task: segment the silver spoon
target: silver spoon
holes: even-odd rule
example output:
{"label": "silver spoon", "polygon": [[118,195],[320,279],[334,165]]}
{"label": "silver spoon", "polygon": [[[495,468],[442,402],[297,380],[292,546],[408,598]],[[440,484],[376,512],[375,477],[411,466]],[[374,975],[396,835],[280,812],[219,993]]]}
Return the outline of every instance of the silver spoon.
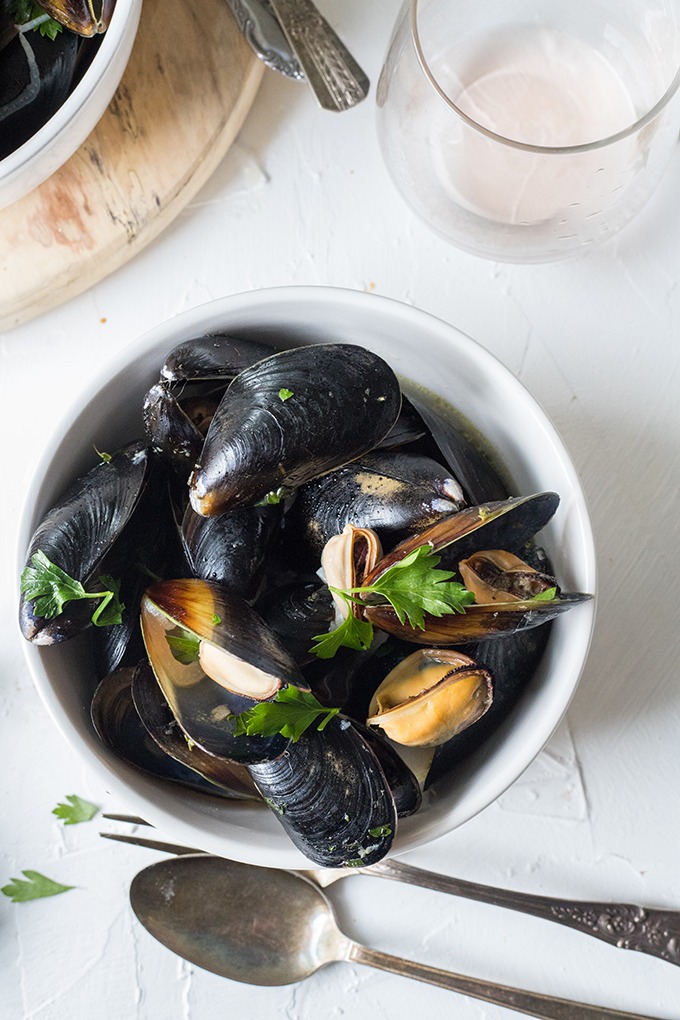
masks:
{"label": "silver spoon", "polygon": [[[385,860],[366,868],[305,870],[301,873],[324,889],[338,880],[360,874],[390,879],[513,910],[554,922],[599,939],[617,948],[639,951],[680,966],[680,912],[655,909],[632,904],[565,900],[487,886],[424,870],[397,860]],[[176,854],[196,853],[201,851],[137,836],[101,833],[103,837]],[[145,821],[133,816],[108,814],[103,817],[146,825]]]}
{"label": "silver spoon", "polygon": [[331,905],[319,888],[302,876],[289,872],[252,866],[204,854],[194,854],[164,860],[147,867],[134,878],[130,891],[131,906],[142,925],[160,942],[186,960],[226,978],[253,985],[282,985],[298,982],[328,963],[343,961],[358,963],[435,985],[544,1020],[650,1020],[654,1018],[574,1002],[489,983],[398,958],[361,945],[349,939],[338,928]]}

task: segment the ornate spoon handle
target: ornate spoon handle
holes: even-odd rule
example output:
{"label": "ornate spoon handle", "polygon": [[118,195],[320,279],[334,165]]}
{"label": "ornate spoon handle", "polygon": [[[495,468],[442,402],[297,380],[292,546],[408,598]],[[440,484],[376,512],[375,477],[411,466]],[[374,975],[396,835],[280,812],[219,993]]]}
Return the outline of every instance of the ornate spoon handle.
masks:
{"label": "ornate spoon handle", "polygon": [[369,87],[369,79],[330,26],[310,0],[268,0],[318,102],[326,110],[341,111],[351,108],[367,96]]}
{"label": "ornate spoon handle", "polygon": [[366,873],[405,882],[422,887],[522,912],[537,917],[557,922],[600,939],[619,948],[637,950],[680,966],[680,912],[657,910],[635,905],[563,900],[489,887],[426,871],[395,860],[386,860],[364,869]]}
{"label": "ornate spoon handle", "polygon": [[655,1020],[650,1016],[625,1012],[598,1006],[594,1006],[487,982],[399,958],[352,942],[347,956],[351,960],[395,974],[433,984],[487,1002],[503,1006],[540,1020]]}

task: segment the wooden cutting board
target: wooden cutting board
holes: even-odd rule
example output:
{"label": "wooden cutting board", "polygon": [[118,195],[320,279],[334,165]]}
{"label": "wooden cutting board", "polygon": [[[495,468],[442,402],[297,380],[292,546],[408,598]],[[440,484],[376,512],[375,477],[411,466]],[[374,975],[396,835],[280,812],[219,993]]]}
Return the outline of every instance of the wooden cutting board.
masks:
{"label": "wooden cutting board", "polygon": [[124,264],[159,234],[190,201],[225,156],[255,97],[264,69],[239,32],[225,0],[144,0],[139,29],[124,78],[102,120],[74,156],[42,186],[0,213],[0,330],[11,328],[79,294]]}

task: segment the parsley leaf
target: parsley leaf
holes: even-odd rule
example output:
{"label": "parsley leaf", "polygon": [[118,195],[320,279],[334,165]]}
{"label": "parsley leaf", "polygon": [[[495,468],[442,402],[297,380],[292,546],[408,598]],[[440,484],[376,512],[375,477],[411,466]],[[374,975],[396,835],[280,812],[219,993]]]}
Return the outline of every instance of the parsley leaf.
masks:
{"label": "parsley leaf", "polygon": [[278,393],[279,399],[284,402],[291,398],[295,394],[289,389],[285,388],[281,388]]}
{"label": "parsley leaf", "polygon": [[88,592],[79,581],[75,580],[48,559],[41,549],[31,557],[31,565],[25,568],[21,576],[21,590],[29,601],[33,601],[33,612],[35,616],[51,619],[61,614],[64,606],[68,601],[85,599],[102,599],[101,604],[94,610],[91,620],[97,626],[105,626],[121,623],[124,605],[119,598],[119,584],[108,575],[101,575],[97,580],[102,585],[104,590],[97,592]]}
{"label": "parsley leaf", "polygon": [[284,487],[279,487],[278,489],[272,490],[265,495],[262,500],[255,504],[256,506],[277,505],[290,494],[289,490]]}
{"label": "parsley leaf", "polygon": [[526,601],[537,602],[546,602],[554,600],[557,596],[557,588],[554,586],[538,593],[528,600]]}
{"label": "parsley leaf", "polygon": [[31,870],[22,870],[25,879],[12,878],[9,884],[1,888],[0,891],[14,902],[22,902],[54,895],[70,890],[75,887],[57,883],[38,872]]}
{"label": "parsley leaf", "polygon": [[69,803],[60,803],[53,809],[52,813],[63,820],[66,825],[78,824],[84,822],[90,821],[97,813],[99,809],[97,806],[83,799],[76,795],[67,795],[65,799]]}
{"label": "parsley leaf", "polygon": [[165,634],[165,638],[170,648],[172,654],[175,660],[184,665],[188,665],[199,660],[200,639],[196,635],[185,629],[178,626]]}
{"label": "parsley leaf", "polygon": [[320,704],[313,694],[289,685],[280,689],[272,701],[262,702],[235,717],[236,726],[235,735],[256,735],[271,736],[279,733],[295,742],[299,739],[306,729],[316,722],[319,716],[324,716],[316,727],[319,731],[323,730],[333,716],[338,714],[340,708],[327,708]]}
{"label": "parsley leaf", "polygon": [[424,629],[424,613],[439,617],[455,612],[465,613],[465,606],[475,602],[474,594],[458,582],[452,582],[453,571],[436,569],[441,559],[432,549],[429,544],[417,548],[402,560],[395,563],[372,585],[361,589],[362,592],[382,595],[393,607],[402,625],[407,618],[411,627]]}
{"label": "parsley leaf", "polygon": [[323,659],[332,658],[341,646],[359,650],[368,650],[372,642],[373,636],[373,627],[371,623],[356,618],[350,613],[343,623],[333,630],[313,637],[312,641],[316,643],[308,652],[314,654]]}

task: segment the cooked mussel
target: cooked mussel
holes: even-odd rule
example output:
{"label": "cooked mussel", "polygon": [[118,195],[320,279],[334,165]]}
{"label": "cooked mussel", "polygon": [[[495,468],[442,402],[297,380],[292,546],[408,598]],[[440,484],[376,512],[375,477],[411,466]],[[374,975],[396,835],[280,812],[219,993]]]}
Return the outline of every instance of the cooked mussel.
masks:
{"label": "cooked mussel", "polygon": [[256,341],[236,337],[223,333],[211,333],[181,342],[168,355],[161,369],[161,380],[175,383],[199,379],[232,379],[242,371],[272,354],[272,347]]}
{"label": "cooked mussel", "polygon": [[401,745],[431,747],[443,743],[480,719],[491,705],[493,685],[490,673],[469,657],[451,649],[420,649],[401,661],[385,678],[374,693],[369,709],[368,726],[378,726],[392,740]]}
{"label": "cooked mussel", "polygon": [[321,731],[313,727],[305,731],[297,742],[293,742],[279,758],[249,767],[249,771],[258,789],[293,842],[313,862],[322,867],[366,866],[379,860],[389,851],[396,833],[397,817],[394,800],[381,765],[367,742],[349,719],[335,716]]}
{"label": "cooked mussel", "polygon": [[[98,576],[105,568],[105,561],[131,519],[146,484],[149,466],[148,450],[143,443],[135,442],[125,447],[106,461],[102,461],[72,485],[61,499],[47,514],[32,537],[27,554],[25,572],[31,568],[34,555],[41,552],[55,565],[90,591],[99,591]],[[22,593],[20,605],[20,626],[25,637],[37,644],[52,644],[68,639],[89,625],[93,607],[80,600],[67,603],[60,614],[53,617],[35,614],[36,600]]]}
{"label": "cooked mussel", "polygon": [[321,555],[321,563],[322,571],[333,597],[338,622],[346,619],[350,611],[358,617],[362,614],[362,609],[357,603],[349,603],[333,589],[353,590],[361,585],[365,576],[371,573],[382,554],[382,548],[377,534],[370,529],[356,527],[352,524],[347,524],[341,534],[336,535],[327,541]]}
{"label": "cooked mussel", "polygon": [[412,532],[420,531],[442,517],[461,509],[464,504],[463,493],[458,483],[446,468],[428,457],[402,451],[375,451],[300,488],[291,514],[312,551],[319,554],[330,537],[341,533],[346,524],[375,530],[386,547],[392,546]]}
{"label": "cooked mussel", "polygon": [[475,596],[477,604],[502,603],[531,600],[553,592],[555,597],[559,596],[559,587],[555,578],[537,570],[515,555],[504,550],[480,550],[458,564],[458,568],[464,584]]}
{"label": "cooked mussel", "polygon": [[[171,742],[172,728],[166,719],[164,737],[166,748],[151,735],[140,717],[133,700],[132,689],[136,667],[123,667],[104,678],[97,687],[91,705],[91,718],[98,736],[119,757],[150,775],[191,788],[200,792],[222,797],[241,798],[246,796],[244,785],[231,776],[232,782],[228,785],[224,771],[219,774],[219,781],[208,779],[195,764],[195,754],[190,768],[187,763],[190,753],[184,737],[175,734],[175,742],[181,742],[185,749],[184,762],[180,754],[168,755],[167,746]],[[255,796],[253,785],[249,784],[249,795]],[[245,772],[245,782],[249,783],[249,775]]]}
{"label": "cooked mussel", "polygon": [[255,612],[243,601],[221,586],[200,579],[178,579],[152,585],[143,596],[141,612],[142,631],[150,663],[175,719],[190,740],[212,753],[246,764],[278,756],[289,743],[283,736],[244,736],[236,733],[235,716],[258,702],[273,698],[282,687],[291,684],[302,689],[308,689],[297,666]]}
{"label": "cooked mussel", "polygon": [[382,359],[363,348],[343,343],[299,348],[276,354],[241,372],[230,385],[212,420],[199,461],[190,479],[191,503],[197,512],[209,517],[261,501],[269,496],[298,486],[366,453],[386,435],[398,417],[401,401],[399,385],[394,373]]}
{"label": "cooked mussel", "polygon": [[[366,588],[374,583],[389,567],[402,560],[420,546],[428,545],[436,552],[441,552],[444,565],[454,570],[481,547],[498,546],[510,551],[521,549],[551,518],[560,500],[555,493],[539,493],[531,496],[493,502],[465,509],[441,521],[404,541],[384,557],[364,580]],[[405,640],[427,645],[450,645],[477,641],[537,626],[589,599],[590,595],[579,593],[557,593],[549,599],[534,596],[518,600],[468,605],[464,611],[437,617],[426,614],[423,629],[413,628],[406,622],[401,623],[394,609],[387,604],[367,604],[364,615],[375,627]]]}

